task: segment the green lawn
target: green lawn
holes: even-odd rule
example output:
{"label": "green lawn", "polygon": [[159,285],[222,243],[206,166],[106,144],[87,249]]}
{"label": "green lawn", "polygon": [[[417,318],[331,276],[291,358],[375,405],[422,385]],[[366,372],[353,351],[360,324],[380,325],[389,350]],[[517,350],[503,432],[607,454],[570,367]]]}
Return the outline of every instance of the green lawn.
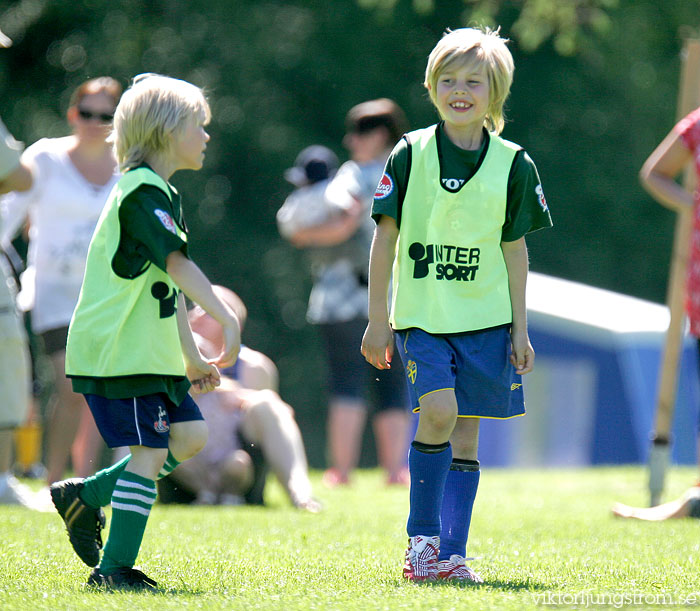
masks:
{"label": "green lawn", "polygon": [[[667,609],[682,602],[700,604],[698,561],[700,554],[700,521],[688,520],[651,523],[613,519],[609,507],[616,500],[631,504],[646,503],[646,469],[639,467],[574,470],[484,470],[477,499],[468,554],[480,558],[470,564],[487,581],[484,586],[414,585],[402,581],[401,572],[406,535],[407,490],[384,487],[378,471],[359,472],[351,489],[323,490],[317,473],[313,474],[318,495],[325,504],[324,512],[315,516],[291,509],[275,482],[268,487],[268,508],[154,506],[138,563],[162,587],[159,594],[93,592],[83,587],[89,571],[72,552],[58,515],[0,506],[0,610],[52,610],[270,609],[289,610],[448,609],[507,610],[561,608],[634,608]],[[674,468],[669,475],[667,498],[680,493],[697,477],[695,468]]]}

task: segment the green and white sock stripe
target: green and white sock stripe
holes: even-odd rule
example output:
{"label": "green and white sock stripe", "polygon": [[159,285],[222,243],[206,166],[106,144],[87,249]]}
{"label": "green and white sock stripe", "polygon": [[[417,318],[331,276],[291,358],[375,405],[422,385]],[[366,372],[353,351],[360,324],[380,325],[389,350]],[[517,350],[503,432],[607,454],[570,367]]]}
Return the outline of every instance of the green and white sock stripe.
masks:
{"label": "green and white sock stripe", "polygon": [[[86,479],[84,487],[80,492],[80,497],[89,507],[96,508],[109,505],[115,484],[131,458],[130,453],[117,463]],[[161,479],[171,473],[180,463],[174,457],[170,451],[168,451],[168,456],[163,466],[157,476],[157,479]]]}
{"label": "green and white sock stripe", "polygon": [[156,499],[157,493],[154,481],[130,472],[124,471],[116,484],[112,497],[112,508],[115,509],[137,513],[145,516],[149,516],[150,510]]}
{"label": "green and white sock stripe", "polygon": [[156,498],[156,490],[155,481],[124,470],[116,483],[111,501],[112,511],[111,525],[108,538],[100,565],[103,575],[110,575],[120,568],[133,566],[137,557],[152,505]]}
{"label": "green and white sock stripe", "polygon": [[167,458],[163,466],[157,475],[157,479],[161,479],[165,477],[171,473],[181,462],[177,461],[169,450]]}

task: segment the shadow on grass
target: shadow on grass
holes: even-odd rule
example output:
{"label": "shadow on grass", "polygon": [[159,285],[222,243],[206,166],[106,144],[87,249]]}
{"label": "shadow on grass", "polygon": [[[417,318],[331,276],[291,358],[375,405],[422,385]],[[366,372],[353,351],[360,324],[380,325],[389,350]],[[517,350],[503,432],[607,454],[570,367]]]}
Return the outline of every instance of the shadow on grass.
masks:
{"label": "shadow on grass", "polygon": [[178,585],[172,586],[168,586],[164,584],[158,586],[154,589],[123,586],[124,587],[95,586],[85,585],[83,589],[84,593],[93,593],[97,595],[132,594],[141,594],[147,596],[154,596],[167,597],[188,595],[191,596],[197,596],[212,593],[208,590],[190,586],[183,582]]}
{"label": "shadow on grass", "polygon": [[133,594],[139,594],[145,596],[160,597],[185,596],[197,596],[211,593],[210,591],[199,589],[184,587],[167,587],[152,589],[143,589],[123,587],[124,588],[86,588],[84,591],[89,594],[93,594],[101,596],[110,595]]}
{"label": "shadow on grass", "polygon": [[445,588],[482,589],[491,589],[516,592],[519,591],[542,591],[551,589],[551,587],[544,584],[534,582],[529,580],[523,581],[510,581],[488,580],[481,584],[470,582],[464,582],[444,580],[432,581],[416,582],[415,585],[422,587]]}
{"label": "shadow on grass", "polygon": [[534,582],[530,580],[520,581],[512,581],[488,580],[479,587],[487,587],[507,591],[539,591],[551,589],[551,586],[545,584]]}

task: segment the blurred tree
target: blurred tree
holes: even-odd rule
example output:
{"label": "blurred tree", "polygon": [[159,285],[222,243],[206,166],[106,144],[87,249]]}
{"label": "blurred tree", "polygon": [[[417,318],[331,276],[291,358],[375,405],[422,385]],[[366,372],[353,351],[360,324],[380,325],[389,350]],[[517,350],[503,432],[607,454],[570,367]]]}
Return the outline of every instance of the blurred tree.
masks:
{"label": "blurred tree", "polygon": [[[611,23],[609,12],[617,8],[620,0],[462,0],[465,6],[460,19],[464,25],[481,24],[495,28],[501,23],[500,19],[506,11],[516,15],[512,25],[511,32],[525,51],[532,52],[546,41],[551,39],[557,52],[562,55],[574,55],[587,37],[587,32],[602,34],[609,30]],[[359,5],[386,19],[391,19],[400,7],[398,0],[357,0]],[[434,15],[437,8],[435,0],[412,0],[412,8],[418,14],[424,16]],[[440,11],[444,7],[441,2]]]}
{"label": "blurred tree", "polygon": [[291,187],[281,177],[300,149],[315,142],[329,146],[342,156],[343,117],[348,108],[362,100],[384,96],[394,98],[405,110],[414,128],[437,120],[421,82],[427,56],[445,28],[480,23],[501,26],[504,35],[511,37],[516,72],[504,136],[523,145],[537,162],[556,226],[529,239],[532,269],[660,301],[664,300],[673,216],[644,195],[635,178],[641,163],[673,124],[681,39],[688,26],[697,27],[699,1],[671,0],[663,3],[663,20],[656,0],[385,0],[77,0],[70,1],[0,0],[0,27],[16,41],[10,50],[0,50],[0,114],[14,134],[26,141],[65,134],[64,114],[70,89],[86,78],[110,73],[126,84],[133,75],[150,70],[189,80],[209,90],[214,116],[204,170],[176,175],[173,180],[184,195],[193,256],[213,280],[237,290],[251,309],[244,341],[272,356],[281,370],[282,395],[295,406],[313,465],[323,464],[323,432],[317,428],[325,405],[324,376],[316,335],[303,321],[310,280],[301,255],[278,237],[273,216]]}

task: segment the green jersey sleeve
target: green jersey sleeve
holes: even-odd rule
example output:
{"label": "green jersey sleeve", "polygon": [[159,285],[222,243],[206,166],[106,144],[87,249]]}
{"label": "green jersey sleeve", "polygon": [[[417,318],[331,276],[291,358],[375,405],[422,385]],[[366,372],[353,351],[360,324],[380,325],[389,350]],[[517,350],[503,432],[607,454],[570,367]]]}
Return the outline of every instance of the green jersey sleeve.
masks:
{"label": "green jersey sleeve", "polygon": [[173,192],[172,203],[159,188],[149,185],[143,185],[127,196],[120,206],[119,216],[121,229],[120,242],[113,261],[113,270],[120,276],[130,278],[142,273],[151,263],[166,272],[166,257],[177,249],[187,256],[187,243],[178,236],[174,224],[185,230],[182,217],[179,194]]}
{"label": "green jersey sleeve", "polygon": [[508,182],[506,217],[502,232],[502,242],[516,241],[532,231],[552,226],[552,221],[536,167],[530,156],[522,149],[517,154],[512,164]]}
{"label": "green jersey sleeve", "polygon": [[395,219],[400,226],[400,208],[406,192],[408,178],[410,150],[406,139],[402,138],[393,149],[386,163],[384,173],[377,187],[374,197],[372,209],[372,218],[378,223],[382,215],[386,215]]}

